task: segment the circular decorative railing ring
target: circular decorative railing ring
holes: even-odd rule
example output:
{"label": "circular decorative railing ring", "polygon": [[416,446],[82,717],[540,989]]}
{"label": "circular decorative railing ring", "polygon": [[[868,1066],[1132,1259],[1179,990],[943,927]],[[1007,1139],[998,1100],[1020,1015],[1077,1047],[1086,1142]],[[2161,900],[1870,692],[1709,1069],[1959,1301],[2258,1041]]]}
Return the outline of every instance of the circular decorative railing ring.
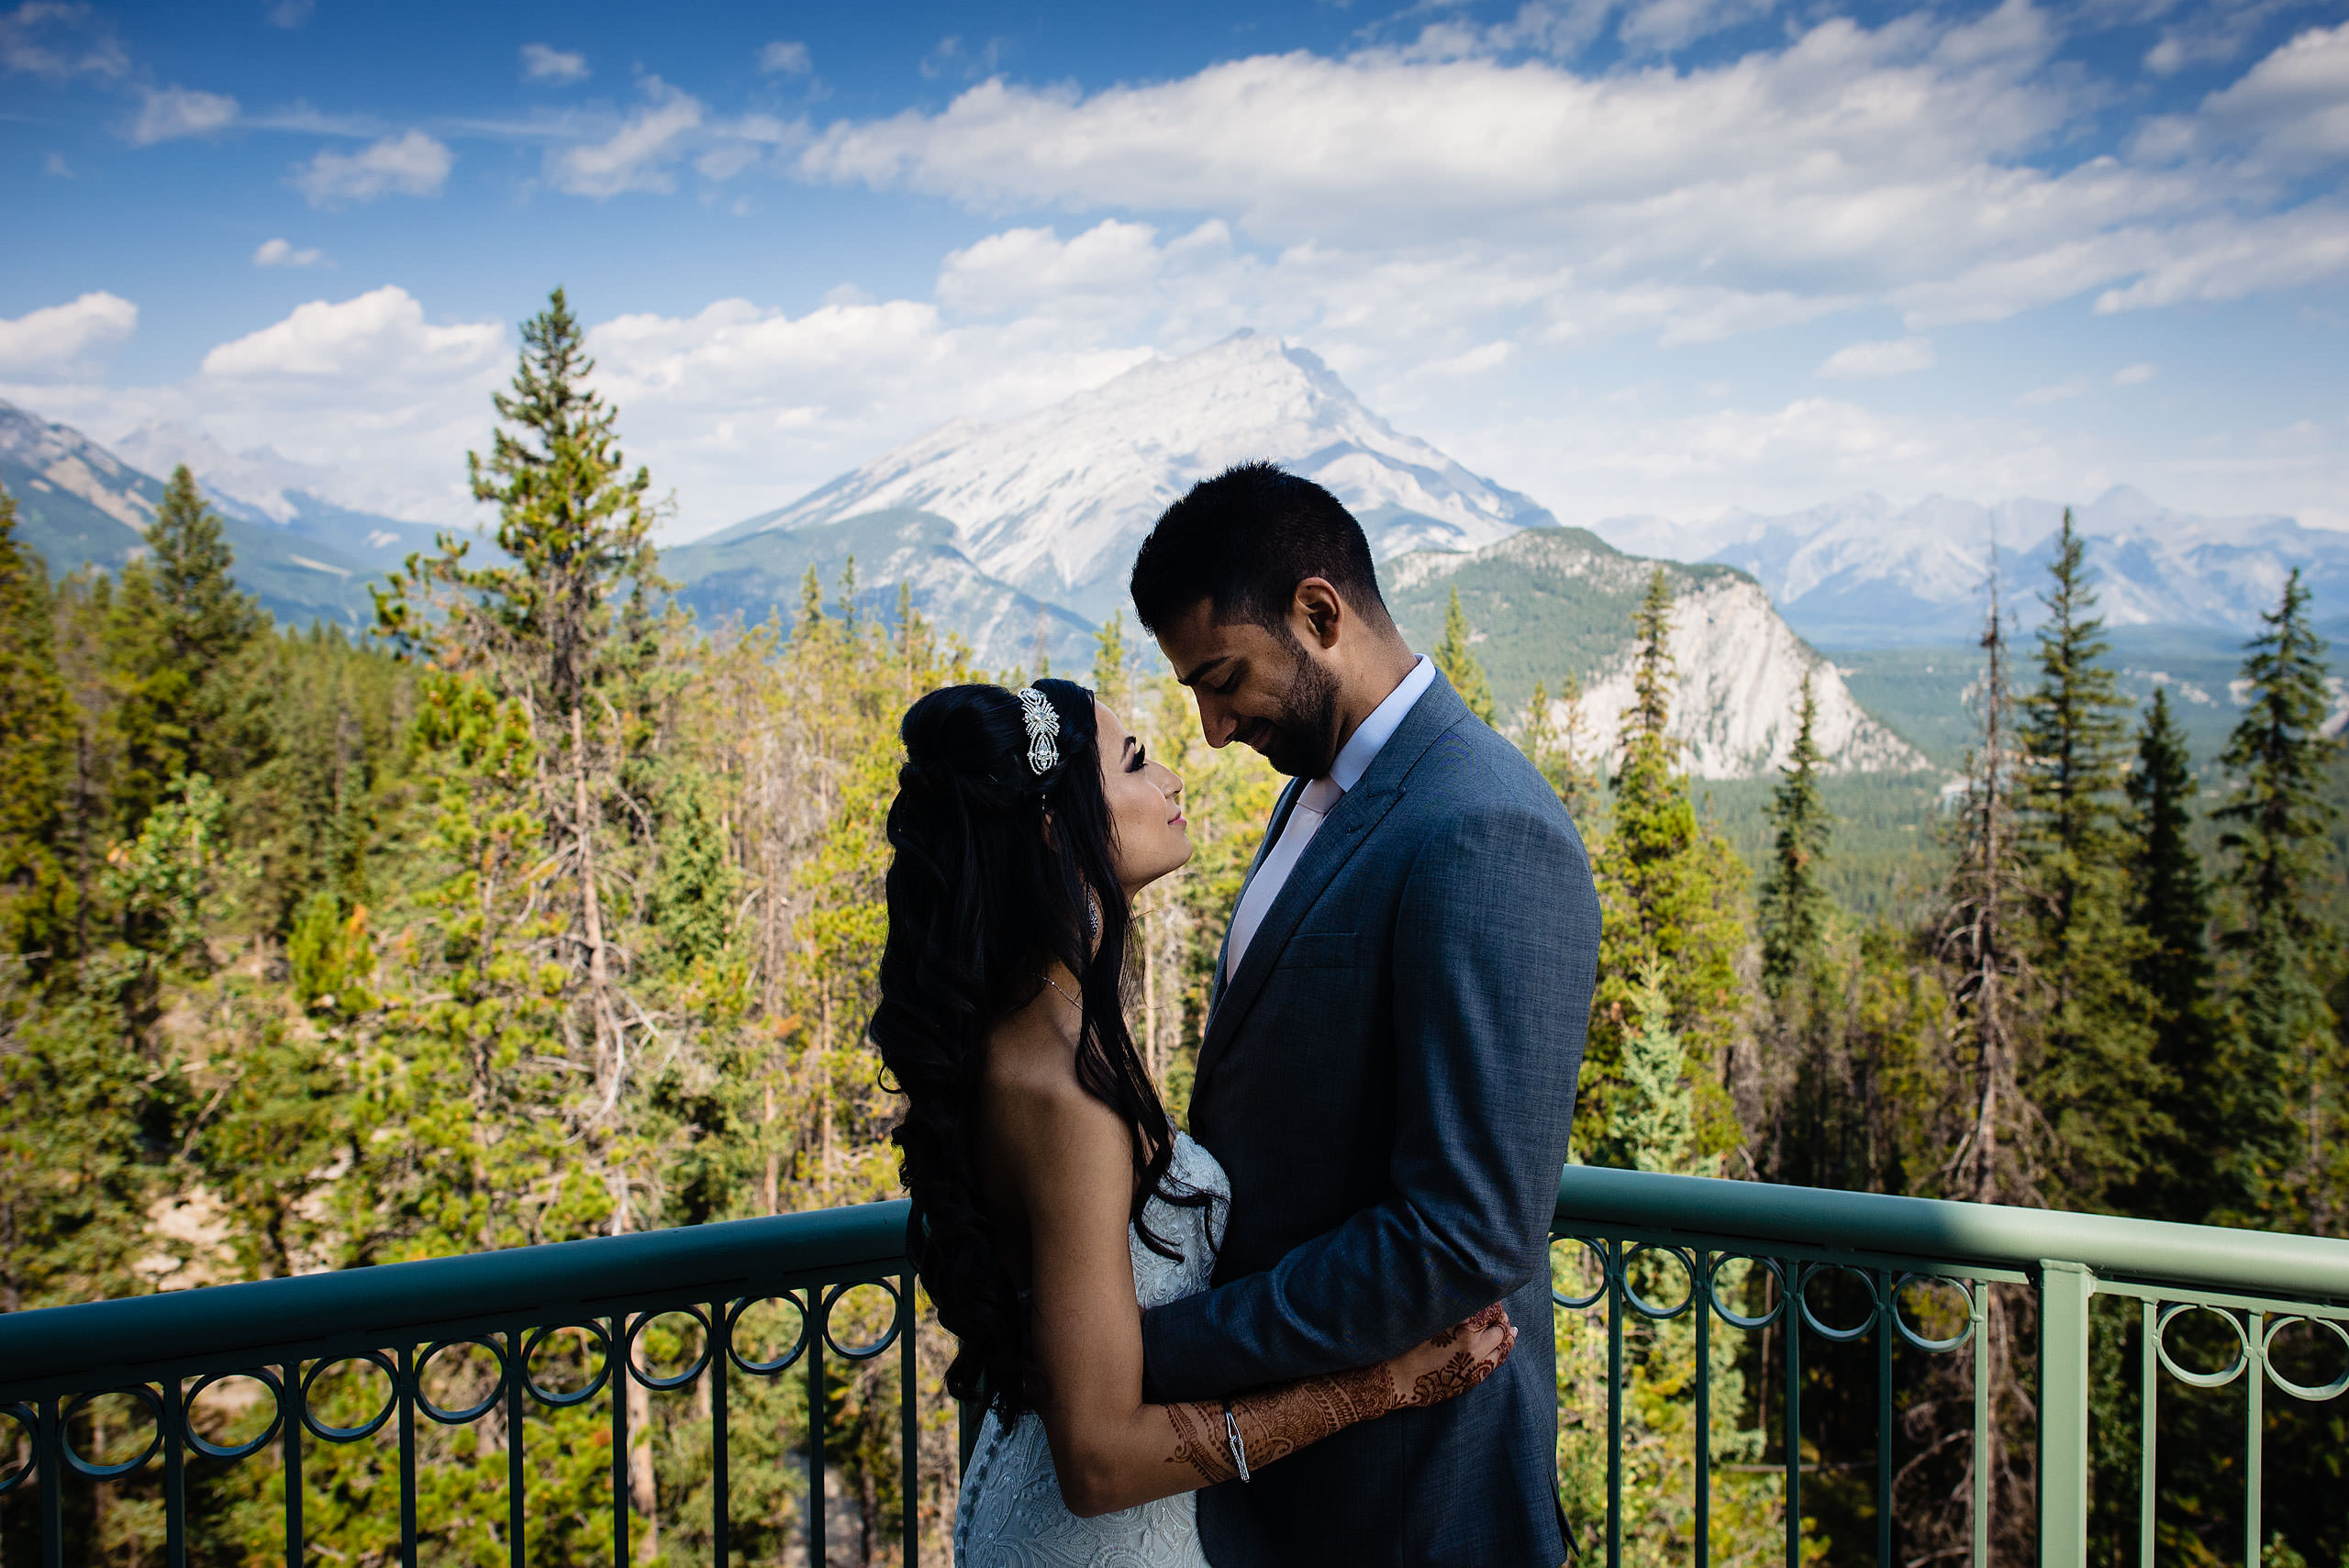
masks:
{"label": "circular decorative railing ring", "polygon": [[[66,1404],[60,1418],[60,1451],[69,1467],[88,1478],[104,1480],[128,1474],[143,1467],[161,1449],[164,1433],[164,1413],[161,1396],[153,1387],[144,1385],[133,1385],[80,1393]],[[86,1459],[73,1447],[70,1428],[73,1417],[95,1400],[114,1393],[134,1396],[147,1406],[155,1425],[146,1446],[133,1459],[112,1464],[96,1463]]]}
{"label": "circular decorative railing ring", "polygon": [[1598,1260],[1601,1284],[1587,1296],[1570,1297],[1560,1294],[1553,1284],[1552,1294],[1554,1307],[1574,1310],[1584,1309],[1595,1305],[1604,1297],[1614,1282],[1608,1265],[1604,1243],[1596,1239],[1586,1237],[1552,1237],[1552,1247],[1562,1241],[1568,1241],[1580,1246]]}
{"label": "circular decorative railing ring", "polygon": [[[2159,1361],[2172,1374],[2192,1386],[2210,1389],[2225,1386],[2242,1375],[2254,1352],[2243,1322],[2232,1313],[2193,1302],[2171,1305],[2157,1315],[2154,1329],[2154,1346]],[[2206,1311],[2228,1325],[2236,1337],[2239,1348],[2237,1356],[2230,1365],[2217,1373],[2195,1373],[2181,1366],[2170,1356],[2165,1340],[2171,1322],[2184,1313]]]}
{"label": "circular decorative railing ring", "polygon": [[[1882,1308],[1874,1278],[1865,1271],[1849,1264],[1831,1263],[1798,1266],[1792,1298],[1799,1304],[1801,1320],[1814,1331],[1833,1342],[1853,1342],[1865,1337],[1875,1326]],[[1856,1327],[1846,1329],[1832,1327],[1820,1320],[1812,1310],[1806,1296],[1809,1283],[1836,1272],[1858,1278],[1869,1299],[1870,1308],[1865,1319]]]}
{"label": "circular decorative railing ring", "polygon": [[[508,1374],[507,1352],[492,1339],[480,1337],[431,1342],[415,1360],[413,1373],[415,1396],[417,1407],[433,1421],[447,1426],[465,1425],[482,1417],[497,1404],[505,1390]],[[436,1404],[425,1391],[425,1373],[429,1364],[442,1351],[475,1345],[487,1351],[496,1363],[498,1374],[487,1394],[475,1404],[458,1410],[449,1410]]]}
{"label": "circular decorative railing ring", "polygon": [[[1699,1297],[1696,1267],[1692,1258],[1682,1250],[1652,1243],[1639,1243],[1624,1254],[1620,1263],[1621,1290],[1626,1302],[1637,1311],[1656,1321],[1668,1321],[1686,1314]],[[1678,1262],[1688,1283],[1688,1291],[1680,1304],[1668,1309],[1660,1308],[1639,1295],[1631,1283],[1631,1266],[1634,1259],[1646,1252],[1655,1252],[1669,1256]]]}
{"label": "circular decorative railing ring", "polygon": [[[709,1319],[697,1306],[664,1308],[661,1312],[639,1314],[626,1328],[623,1362],[630,1378],[641,1386],[655,1392],[673,1391],[691,1385],[708,1367],[716,1337]],[[665,1375],[654,1374],[639,1366],[634,1358],[639,1335],[651,1322],[670,1315],[687,1315],[702,1330],[703,1344],[699,1354],[684,1372]]]}
{"label": "circular decorative railing ring", "polygon": [[[396,1408],[401,1380],[398,1370],[390,1358],[381,1351],[366,1351],[316,1362],[302,1377],[300,1387],[302,1421],[306,1430],[326,1441],[349,1442],[368,1438],[384,1426]],[[388,1391],[383,1407],[366,1422],[351,1428],[331,1427],[318,1421],[311,1407],[312,1390],[318,1378],[328,1369],[358,1362],[375,1366],[385,1374]]]}
{"label": "circular decorative railing ring", "polygon": [[20,1404],[0,1405],[0,1415],[13,1419],[24,1435],[29,1456],[26,1462],[0,1475],[0,1496],[6,1496],[36,1472],[39,1465],[38,1418],[30,1408]]}
{"label": "circular decorative railing ring", "polygon": [[[1710,1309],[1725,1322],[1744,1331],[1768,1327],[1784,1316],[1788,1296],[1785,1267],[1778,1259],[1748,1254],[1724,1253],[1715,1257],[1705,1270],[1705,1291]],[[1759,1265],[1777,1284],[1776,1299],[1768,1310],[1759,1315],[1745,1315],[1721,1303],[1718,1289],[1718,1275],[1723,1264],[1742,1261]]]}
{"label": "circular decorative railing ring", "polygon": [[2337,1320],[2288,1315],[2278,1318],[2267,1328],[2261,1340],[2261,1357],[2270,1381],[2282,1390],[2299,1398],[2312,1402],[2329,1401],[2349,1391],[2349,1364],[2345,1364],[2342,1374],[2328,1384],[2314,1387],[2305,1386],[2287,1378],[2276,1370],[2272,1350],[2274,1339],[2285,1328],[2302,1322],[2321,1326],[2332,1332],[2342,1343],[2345,1351],[2349,1351],[2349,1329]]}
{"label": "circular decorative railing ring", "polygon": [[[845,1359],[859,1362],[873,1359],[885,1351],[894,1344],[903,1326],[904,1304],[896,1284],[885,1279],[855,1281],[835,1284],[822,1294],[820,1304],[820,1329],[825,1346]],[[831,1334],[831,1309],[848,1291],[867,1285],[875,1286],[887,1294],[892,1303],[892,1318],[886,1329],[879,1339],[865,1346],[852,1348],[841,1346]]]}
{"label": "circular decorative railing ring", "polygon": [[[583,1404],[603,1389],[611,1375],[613,1359],[610,1337],[599,1323],[589,1321],[546,1325],[532,1331],[524,1342],[520,1369],[524,1385],[533,1396],[551,1408],[564,1408]],[[538,1385],[530,1363],[538,1349],[555,1334],[574,1330],[591,1336],[601,1353],[601,1362],[593,1377],[579,1389],[570,1393],[551,1392]]]}
{"label": "circular decorative railing ring", "polygon": [[[808,1339],[808,1307],[795,1293],[786,1292],[780,1296],[742,1298],[728,1308],[724,1316],[726,1351],[730,1362],[740,1371],[754,1375],[774,1375],[791,1367],[805,1351]],[[735,1331],[743,1314],[751,1307],[766,1301],[788,1303],[800,1318],[797,1337],[781,1357],[765,1362],[746,1360],[735,1347]]]}
{"label": "circular decorative railing ring", "polygon": [[[1929,1352],[1939,1353],[1955,1350],[1969,1342],[1976,1327],[1973,1317],[1975,1284],[1943,1275],[1910,1272],[1899,1275],[1894,1284],[1887,1307],[1887,1314],[1899,1335],[1916,1348]],[[1901,1293],[1910,1283],[1919,1281],[1945,1285],[1955,1290],[1967,1309],[1965,1325],[1954,1337],[1938,1340],[1927,1339],[1912,1329],[1901,1314],[1899,1300]]]}
{"label": "circular decorative railing ring", "polygon": [[191,1419],[185,1426],[188,1445],[203,1456],[224,1461],[239,1460],[262,1450],[278,1435],[285,1418],[287,1394],[280,1379],[264,1367],[251,1370],[208,1374],[198,1380],[187,1393],[184,1408],[192,1411],[196,1400],[209,1388],[233,1378],[244,1378],[262,1384],[271,1391],[273,1417],[262,1433],[241,1443],[227,1446],[216,1444],[198,1431]]}

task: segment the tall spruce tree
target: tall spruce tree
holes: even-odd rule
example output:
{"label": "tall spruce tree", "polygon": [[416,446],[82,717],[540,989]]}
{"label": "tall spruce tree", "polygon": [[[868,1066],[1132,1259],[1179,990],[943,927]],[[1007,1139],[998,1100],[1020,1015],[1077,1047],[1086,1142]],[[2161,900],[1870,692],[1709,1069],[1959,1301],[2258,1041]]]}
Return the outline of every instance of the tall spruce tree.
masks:
{"label": "tall spruce tree", "polygon": [[[1560,697],[1553,702],[1546,683],[1538,679],[1520,727],[1520,748],[1557,794],[1572,817],[1586,833],[1595,827],[1594,817],[1598,802],[1599,779],[1584,755],[1587,743],[1582,711],[1582,694],[1579,680],[1570,672],[1564,679]],[[1555,716],[1563,708],[1564,723]]]}
{"label": "tall spruce tree", "polygon": [[75,893],[63,861],[64,796],[78,717],[57,666],[48,572],[39,556],[16,540],[16,500],[0,490],[0,938],[6,941],[8,958],[37,974],[46,971],[61,943],[71,941]]}
{"label": "tall spruce tree", "polygon": [[2251,698],[2221,759],[2231,776],[2231,796],[2212,813],[2222,828],[2219,845],[2229,860],[2226,880],[2243,915],[2223,940],[2231,960],[2232,1026],[2222,1161],[2234,1179],[2220,1218],[2297,1225],[2332,1234],[2342,1224],[2338,1136],[2327,1137],[2342,1096],[2342,1053],[2324,989],[2333,935],[2317,900],[2327,834],[2338,810],[2324,794],[2325,776],[2340,744],[2322,733],[2327,709],[2325,644],[2308,624],[2309,592],[2294,570],[2277,610],[2263,616],[2264,629],[2251,643],[2242,670]]}
{"label": "tall spruce tree", "polygon": [[111,721],[119,735],[125,767],[116,792],[118,835],[132,838],[149,811],[174,791],[181,775],[204,767],[204,746],[231,696],[231,666],[260,634],[266,621],[254,600],[236,588],[233,556],[218,516],[208,507],[185,464],[176,467],[146,538],[146,554],[126,568],[109,610],[106,642],[117,699]]}
{"label": "tall spruce tree", "polygon": [[2133,1181],[2143,1162],[2152,1129],[2150,1002],[2135,980],[2142,932],[2129,920],[2122,817],[2127,703],[2120,695],[2084,543],[2065,508],[2036,641],[2037,684],[2021,698],[2016,770],[2018,844],[2031,863],[2034,899],[2032,956],[2050,1003],[2042,1038],[2018,1059],[2021,1087],[2049,1130],[2055,1199],[2088,1207],[2107,1204],[2115,1186]]}
{"label": "tall spruce tree", "polygon": [[1486,671],[1472,648],[1473,635],[1454,584],[1447,606],[1443,632],[1431,659],[1475,716],[1487,724],[1497,723],[1497,709]]}
{"label": "tall spruce tree", "polygon": [[1599,986],[1594,996],[1588,1118],[1579,1118],[1578,1140],[1598,1158],[1624,1147],[1615,1121],[1626,1103],[1621,1073],[1629,1031],[1641,1027],[1634,977],[1658,972],[1670,1005],[1669,1021],[1687,1048],[1692,1061],[1700,1155],[1718,1153],[1739,1139],[1726,1084],[1744,999],[1735,965],[1744,945],[1747,889],[1742,866],[1724,839],[1698,817],[1680,765],[1681,744],[1669,731],[1675,667],[1670,646],[1672,596],[1663,568],[1655,569],[1634,622],[1634,700],[1622,716],[1609,828],[1593,865],[1604,908]]}
{"label": "tall spruce tree", "polygon": [[1819,955],[1832,905],[1820,882],[1821,872],[1831,834],[1831,822],[1820,792],[1818,771],[1822,759],[1816,741],[1817,706],[1811,671],[1806,670],[1800,683],[1796,738],[1767,811],[1775,828],[1772,861],[1760,886],[1759,915],[1765,991],[1774,998],[1781,996],[1798,973]]}
{"label": "tall spruce tree", "polygon": [[2157,1218],[2196,1222],[2210,1211],[2211,1195],[2206,1175],[2219,1131],[2213,1113],[2224,1091],[2217,1077],[2210,891],[2191,837],[2197,784],[2186,739],[2171,712],[2166,688],[2157,687],[2140,732],[2136,762],[2126,785],[2132,805],[2130,860],[2132,923],[2143,936],[2134,975],[2153,1007],[2153,1063],[2158,1075],[2156,1147],[2128,1208]]}

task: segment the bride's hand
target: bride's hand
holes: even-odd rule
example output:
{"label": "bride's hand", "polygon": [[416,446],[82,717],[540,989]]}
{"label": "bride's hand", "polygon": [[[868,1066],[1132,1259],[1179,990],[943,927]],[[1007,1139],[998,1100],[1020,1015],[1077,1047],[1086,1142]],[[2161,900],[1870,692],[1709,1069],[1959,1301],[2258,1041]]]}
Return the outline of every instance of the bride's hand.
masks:
{"label": "bride's hand", "polygon": [[1517,1332],[1502,1306],[1495,1303],[1453,1328],[1383,1363],[1393,1384],[1397,1408],[1433,1405],[1453,1398],[1482,1382],[1505,1362],[1516,1343]]}

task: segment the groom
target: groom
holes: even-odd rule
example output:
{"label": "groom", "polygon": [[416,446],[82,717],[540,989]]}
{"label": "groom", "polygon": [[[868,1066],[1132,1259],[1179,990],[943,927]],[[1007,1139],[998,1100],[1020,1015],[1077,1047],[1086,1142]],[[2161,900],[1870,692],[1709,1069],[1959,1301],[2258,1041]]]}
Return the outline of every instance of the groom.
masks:
{"label": "groom", "polygon": [[1221,953],[1190,1110],[1191,1130],[1230,1172],[1234,1197],[1212,1289],[1148,1312],[1143,1329],[1150,1398],[1184,1402],[1372,1363],[1504,1300],[1520,1338],[1501,1371],[1462,1397],[1358,1426],[1197,1499],[1202,1541],[1214,1568],[1281,1568],[1320,1563],[1554,1568],[1567,1554],[1554,1488],[1556,1401],[1547,1236],[1568,1138],[1599,942],[1599,910],[1582,844],[1558,797],[1512,745],[1475,717],[1432,663],[1408,651],[1384,606],[1362,528],[1327,490],[1265,463],[1247,463],[1198,484],[1163,515],[1141,548],[1130,580],[1137,613],[1197,703],[1208,744],[1248,743],[1288,776]]}

